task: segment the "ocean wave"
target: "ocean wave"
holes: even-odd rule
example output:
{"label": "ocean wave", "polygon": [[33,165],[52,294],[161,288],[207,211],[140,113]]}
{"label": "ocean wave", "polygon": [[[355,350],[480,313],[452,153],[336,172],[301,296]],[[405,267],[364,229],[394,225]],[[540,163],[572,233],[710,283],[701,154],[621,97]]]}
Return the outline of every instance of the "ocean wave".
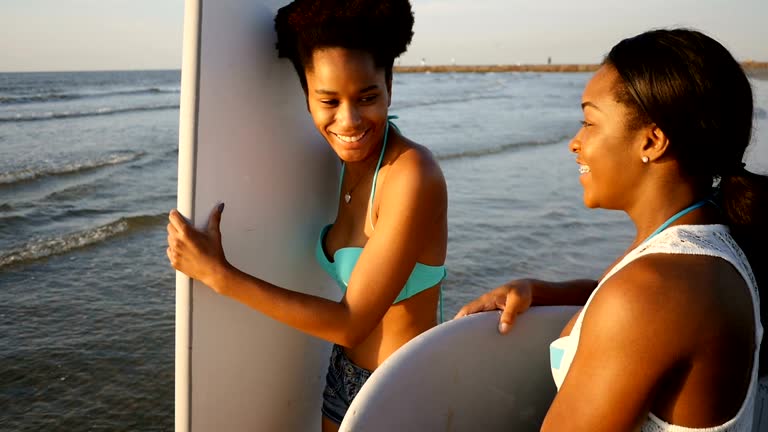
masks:
{"label": "ocean wave", "polygon": [[98,191],[101,187],[100,182],[91,182],[89,183],[77,184],[50,193],[43,199],[46,201],[61,201],[68,202],[76,200],[92,194]]}
{"label": "ocean wave", "polygon": [[429,99],[413,102],[406,102],[400,103],[393,107],[393,110],[405,110],[415,108],[439,105],[459,103],[476,100],[487,100],[510,99],[514,99],[516,95],[486,95],[478,94],[476,95],[471,95],[459,97]]}
{"label": "ocean wave", "polygon": [[12,248],[10,252],[0,255],[0,269],[6,267],[43,259],[104,242],[117,236],[127,234],[163,224],[166,219],[166,214],[160,215],[145,215],[125,217],[97,227],[54,237],[34,239],[16,248]]}
{"label": "ocean wave", "polygon": [[170,104],[152,105],[122,108],[101,108],[96,110],[84,111],[70,111],[22,114],[18,114],[11,116],[0,116],[0,123],[21,122],[55,120],[110,115],[133,112],[152,111],[175,109],[179,109],[179,103],[174,104]]}
{"label": "ocean wave", "polygon": [[477,149],[469,149],[456,152],[442,153],[437,153],[436,157],[440,161],[469,158],[474,158],[497,154],[509,151],[518,150],[535,147],[547,146],[562,143],[568,136],[564,136],[554,140],[542,141],[531,141],[511,143],[497,146]]}
{"label": "ocean wave", "polygon": [[154,87],[148,88],[88,93],[52,93],[28,95],[8,96],[0,96],[0,105],[10,105],[36,103],[55,102],[116,96],[133,96],[159,94],[176,94],[180,93],[180,89],[173,89]]}
{"label": "ocean wave", "polygon": [[0,172],[0,186],[5,186],[17,183],[32,181],[42,177],[67,175],[100,168],[126,163],[137,159],[144,156],[145,152],[122,152],[112,153],[96,159],[90,160],[72,162],[61,165],[47,166],[26,168],[14,171],[6,172]]}

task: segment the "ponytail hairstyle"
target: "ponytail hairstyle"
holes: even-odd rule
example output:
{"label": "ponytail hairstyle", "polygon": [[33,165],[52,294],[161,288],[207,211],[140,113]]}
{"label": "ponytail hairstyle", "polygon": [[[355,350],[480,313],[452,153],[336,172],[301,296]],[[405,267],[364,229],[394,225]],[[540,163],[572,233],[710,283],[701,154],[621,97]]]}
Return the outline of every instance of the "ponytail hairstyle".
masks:
{"label": "ponytail hairstyle", "polygon": [[[722,44],[698,31],[689,29],[660,29],[646,32],[618,43],[606,56],[603,63],[614,68],[622,79],[615,90],[617,100],[627,106],[631,112],[629,120],[630,128],[656,124],[669,139],[669,150],[684,172],[706,185],[713,185],[713,194],[727,221],[732,235],[746,255],[757,280],[758,287],[768,288],[768,268],[759,258],[760,248],[768,247],[768,177],[747,171],[743,162],[746,149],[750,144],[753,127],[753,98],[751,85],[741,66]],[[760,375],[768,373],[768,352],[761,350]],[[768,324],[765,304],[761,310],[761,320],[764,325]]]}

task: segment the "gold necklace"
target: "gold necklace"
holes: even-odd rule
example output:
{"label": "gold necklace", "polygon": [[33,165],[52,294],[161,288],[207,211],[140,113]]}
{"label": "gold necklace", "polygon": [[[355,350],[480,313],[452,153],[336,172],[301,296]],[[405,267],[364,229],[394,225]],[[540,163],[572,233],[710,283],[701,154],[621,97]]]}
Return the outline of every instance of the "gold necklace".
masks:
{"label": "gold necklace", "polygon": [[[385,126],[384,135],[382,142],[382,147],[380,153],[379,158],[377,163],[372,166],[379,167],[383,159],[386,148],[387,141],[389,128],[389,118],[397,118],[393,116],[387,118],[387,122]],[[360,177],[344,196],[344,200],[348,205],[351,201],[351,195],[355,188],[356,188],[363,178],[367,176],[368,172],[366,170],[365,174]],[[375,183],[377,175],[375,173],[372,181]],[[345,166],[344,164],[343,170]],[[374,183],[373,187],[375,187]]]}

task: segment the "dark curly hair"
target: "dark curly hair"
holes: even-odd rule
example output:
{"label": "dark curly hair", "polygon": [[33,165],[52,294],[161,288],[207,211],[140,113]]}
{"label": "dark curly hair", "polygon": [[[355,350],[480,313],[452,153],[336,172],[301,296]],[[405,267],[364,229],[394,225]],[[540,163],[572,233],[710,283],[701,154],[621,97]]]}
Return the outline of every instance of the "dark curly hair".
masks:
{"label": "dark curly hair", "polygon": [[360,50],[371,54],[376,66],[385,69],[387,80],[391,79],[394,60],[405,52],[412,38],[414,20],[410,2],[406,0],[296,0],[279,9],[275,18],[278,57],[290,59],[295,68],[303,88],[307,88],[305,70],[312,68],[312,54],[317,49],[337,47]]}

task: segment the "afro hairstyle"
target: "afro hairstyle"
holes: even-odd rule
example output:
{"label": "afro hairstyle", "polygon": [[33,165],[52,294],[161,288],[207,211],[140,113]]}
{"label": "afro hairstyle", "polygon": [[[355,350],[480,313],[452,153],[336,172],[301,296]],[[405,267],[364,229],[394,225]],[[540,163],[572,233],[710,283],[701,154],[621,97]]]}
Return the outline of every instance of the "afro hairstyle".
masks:
{"label": "afro hairstyle", "polygon": [[394,60],[405,52],[412,38],[414,19],[409,0],[295,0],[279,9],[275,18],[278,57],[289,59],[296,70],[303,88],[307,88],[305,70],[311,68],[312,54],[317,49],[337,47],[363,51],[371,54],[376,66],[385,69],[387,80],[391,79]]}

